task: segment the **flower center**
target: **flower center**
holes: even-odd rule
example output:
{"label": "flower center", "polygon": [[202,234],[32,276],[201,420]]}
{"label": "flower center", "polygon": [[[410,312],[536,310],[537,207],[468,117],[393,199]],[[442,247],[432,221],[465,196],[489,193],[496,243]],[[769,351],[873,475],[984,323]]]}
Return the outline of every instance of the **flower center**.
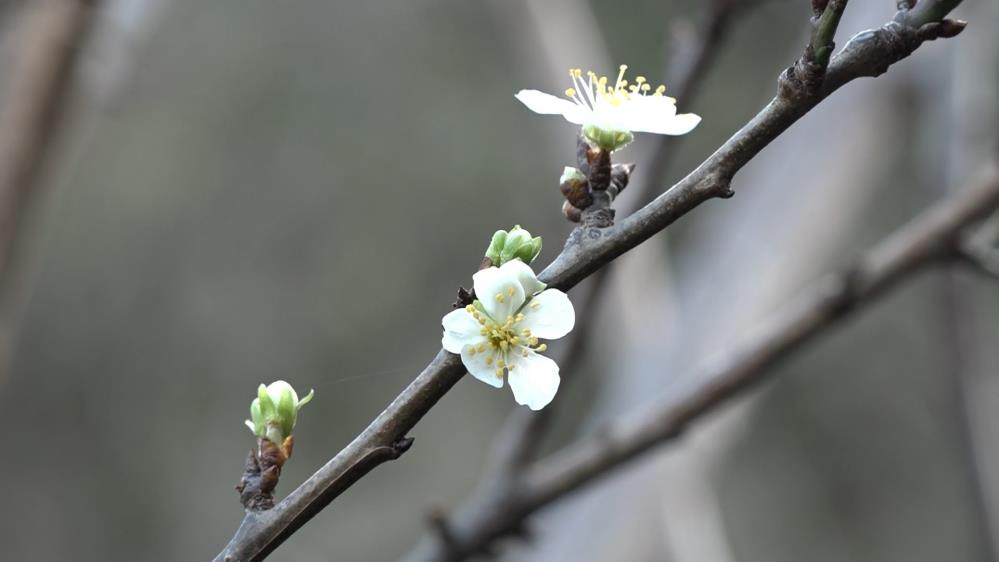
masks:
{"label": "flower center", "polygon": [[[514,315],[508,315],[504,322],[500,324],[473,304],[466,306],[466,310],[480,325],[480,335],[484,337],[483,341],[469,351],[470,355],[474,356],[479,353],[484,353],[488,354],[485,361],[488,366],[495,366],[496,378],[502,378],[504,369],[513,370],[517,354],[527,358],[529,351],[542,352],[547,349],[547,345],[539,342],[538,338],[533,336],[530,329],[518,329],[518,324],[524,321],[526,317],[524,313],[519,312]],[[538,308],[539,302],[532,302],[527,305],[533,309]]]}
{"label": "flower center", "polygon": [[607,104],[613,107],[618,107],[630,100],[634,96],[663,96],[666,89],[664,85],[657,86],[654,91],[644,76],[636,76],[635,83],[631,84],[623,77],[628,65],[620,65],[619,73],[613,87],[609,86],[607,76],[598,77],[594,71],[587,71],[587,80],[583,79],[582,70],[578,68],[568,70],[574,85],[565,91],[565,95],[579,105],[590,110],[594,110],[598,102]]}

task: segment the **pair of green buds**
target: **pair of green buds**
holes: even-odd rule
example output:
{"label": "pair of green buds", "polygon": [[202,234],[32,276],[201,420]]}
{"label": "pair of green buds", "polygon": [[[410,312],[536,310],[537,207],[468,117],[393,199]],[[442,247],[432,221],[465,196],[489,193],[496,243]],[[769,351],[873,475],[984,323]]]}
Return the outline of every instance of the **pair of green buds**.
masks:
{"label": "pair of green buds", "polygon": [[246,425],[258,438],[267,439],[279,447],[283,446],[287,438],[291,435],[296,423],[299,410],[314,398],[314,389],[300,400],[297,394],[290,384],[281,379],[269,385],[260,384],[257,397],[252,401],[250,409],[251,419],[245,421]]}
{"label": "pair of green buds", "polygon": [[519,259],[528,265],[540,254],[542,247],[542,237],[532,237],[531,233],[517,225],[508,231],[500,230],[494,234],[485,255],[491,261],[491,265],[497,267],[514,259]]}

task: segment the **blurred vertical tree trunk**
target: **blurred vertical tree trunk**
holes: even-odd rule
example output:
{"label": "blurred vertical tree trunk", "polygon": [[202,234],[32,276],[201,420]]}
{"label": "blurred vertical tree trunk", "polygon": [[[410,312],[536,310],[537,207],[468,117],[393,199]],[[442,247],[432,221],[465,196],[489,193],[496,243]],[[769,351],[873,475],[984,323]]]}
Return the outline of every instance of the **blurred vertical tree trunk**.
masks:
{"label": "blurred vertical tree trunk", "polygon": [[81,0],[42,0],[27,5],[16,30],[18,40],[15,66],[7,84],[8,90],[3,100],[0,130],[0,304],[0,362],[6,362],[7,336],[14,264],[18,247],[23,243],[22,236],[26,217],[37,194],[41,177],[50,163],[54,145],[65,119],[75,68],[99,3]]}

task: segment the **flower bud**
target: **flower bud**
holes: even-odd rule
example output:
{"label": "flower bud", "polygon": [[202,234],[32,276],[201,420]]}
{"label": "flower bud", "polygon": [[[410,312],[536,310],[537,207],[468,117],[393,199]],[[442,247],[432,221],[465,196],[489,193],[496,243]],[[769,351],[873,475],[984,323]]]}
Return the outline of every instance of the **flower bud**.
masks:
{"label": "flower bud", "polygon": [[569,203],[573,206],[580,209],[584,209],[590,206],[593,202],[586,177],[581,171],[573,167],[565,167],[564,171],[560,179],[560,190]]}
{"label": "flower bud", "polygon": [[299,410],[313,398],[315,392],[311,390],[301,401],[294,389],[286,381],[280,380],[268,385],[261,384],[258,388],[258,394],[251,404],[251,419],[244,422],[258,438],[266,439],[279,446],[283,445],[287,437],[291,435],[296,423]]}
{"label": "flower bud", "polygon": [[529,265],[540,253],[542,246],[542,241],[540,237],[531,237],[530,233],[517,225],[509,231],[500,230],[494,234],[485,255],[491,261],[493,266],[497,267],[514,259],[519,259]]}

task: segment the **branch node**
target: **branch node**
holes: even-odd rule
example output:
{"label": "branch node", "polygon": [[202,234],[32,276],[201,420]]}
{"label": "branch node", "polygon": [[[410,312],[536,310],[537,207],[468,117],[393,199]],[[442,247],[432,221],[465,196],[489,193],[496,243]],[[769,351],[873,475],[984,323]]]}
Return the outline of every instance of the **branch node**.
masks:
{"label": "branch node", "polygon": [[999,249],[992,245],[986,240],[981,240],[973,236],[969,236],[957,243],[954,248],[956,256],[976,271],[994,280],[999,280]]}
{"label": "branch node", "polygon": [[[250,450],[244,465],[244,471],[239,483],[234,487],[240,495],[241,503],[247,511],[262,511],[272,509],[274,505],[274,493],[280,477],[281,469],[287,457],[282,449],[267,439],[258,438],[258,448]],[[288,441],[293,438],[288,436]]]}
{"label": "branch node", "polygon": [[394,441],[391,447],[392,447],[394,453],[393,460],[397,458],[409,450],[415,439],[412,437],[403,436]]}

